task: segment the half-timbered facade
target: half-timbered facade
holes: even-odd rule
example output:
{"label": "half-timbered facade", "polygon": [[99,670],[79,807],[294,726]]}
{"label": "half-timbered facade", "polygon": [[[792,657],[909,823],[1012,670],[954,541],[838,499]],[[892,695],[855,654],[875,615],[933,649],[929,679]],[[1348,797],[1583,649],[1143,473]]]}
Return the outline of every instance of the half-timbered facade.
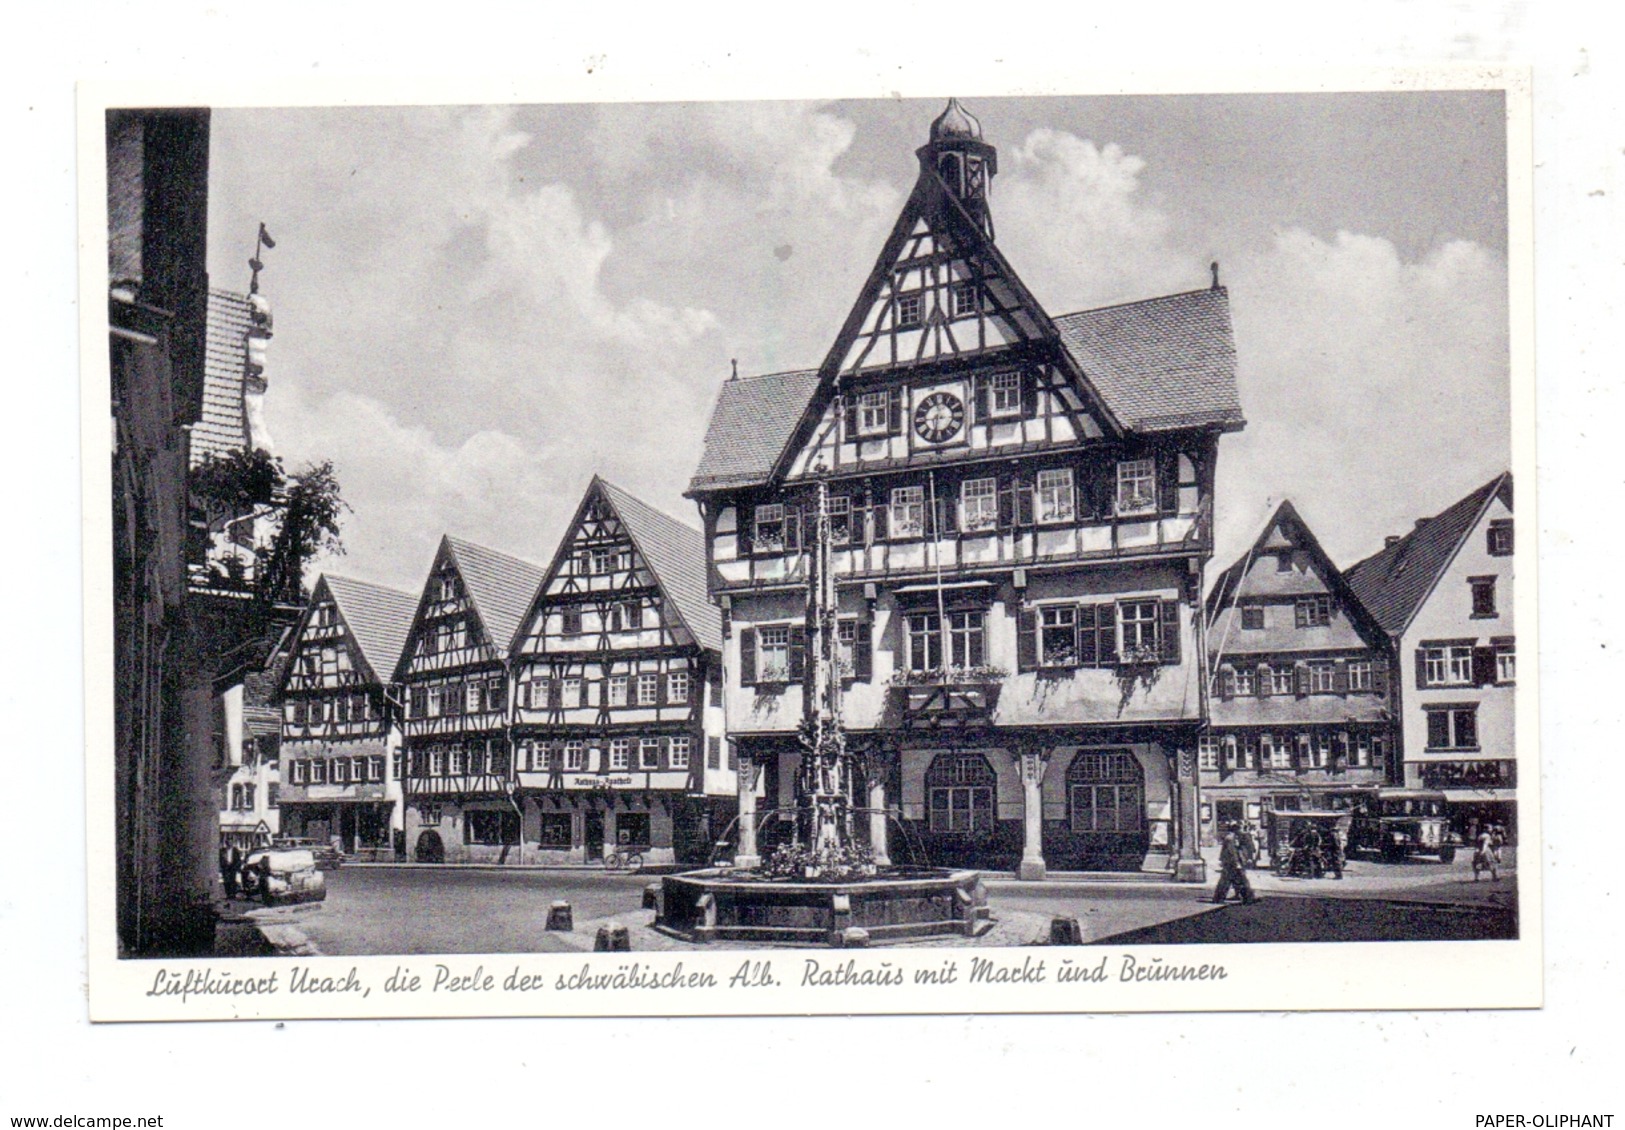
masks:
{"label": "half-timbered facade", "polygon": [[1394,683],[1404,784],[1444,791],[1455,830],[1471,843],[1483,824],[1498,824],[1515,840],[1517,808],[1517,760],[1515,744],[1516,650],[1513,591],[1514,557],[1512,475],[1507,471],[1433,517],[1418,519],[1410,534],[1390,538],[1382,550],[1347,569],[1346,578],[1388,634],[1397,659]]}
{"label": "half-timbered facade", "polygon": [[1197,609],[1202,568],[1210,553],[1211,501],[1219,436],[1241,427],[1227,295],[1216,283],[1208,289],[1056,317],[1046,312],[996,247],[988,198],[997,158],[974,119],[951,102],[919,152],[919,180],[821,367],[725,382],[690,491],[704,517],[713,593],[724,613],[729,730],[739,752],[741,810],[761,792],[764,847],[791,803],[805,662],[804,585],[810,507],[820,481],[828,485],[843,609],[844,723],[869,767],[868,806],[885,811],[892,855],[1044,874],[1046,868],[1168,871],[1197,878],[1195,753],[1202,705]]}
{"label": "half-timbered facade", "polygon": [[596,477],[589,486],[512,645],[513,737],[522,820],[523,859],[538,862],[590,862],[603,858],[606,847],[639,852],[649,864],[702,863],[731,814],[736,779],[725,758],[721,706],[720,617],[705,588],[705,550],[701,533]]}
{"label": "half-timbered facade", "polygon": [[448,535],[437,551],[395,674],[406,703],[404,724],[406,839],[411,858],[421,861],[470,862],[519,862],[520,816],[509,731],[508,661],[510,643],[544,576],[536,564]]}
{"label": "half-timbered facade", "polygon": [[1224,824],[1249,822],[1262,827],[1270,809],[1325,808],[1327,792],[1397,783],[1389,689],[1391,665],[1387,637],[1359,602],[1291,502],[1282,502],[1248,551],[1217,578],[1208,599],[1210,666],[1210,727],[1200,738],[1201,822],[1205,842],[1214,843]]}
{"label": "half-timbered facade", "polygon": [[295,629],[281,683],[282,720],[280,787],[282,833],[336,843],[345,854],[371,859],[394,859],[404,826],[401,802],[400,707],[390,685],[416,605],[412,597],[404,592],[339,576],[322,575]]}

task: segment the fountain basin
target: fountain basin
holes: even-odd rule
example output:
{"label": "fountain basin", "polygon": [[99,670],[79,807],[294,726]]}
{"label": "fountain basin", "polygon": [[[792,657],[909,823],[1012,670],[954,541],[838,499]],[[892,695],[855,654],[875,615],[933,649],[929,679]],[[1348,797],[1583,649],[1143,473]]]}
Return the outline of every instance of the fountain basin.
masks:
{"label": "fountain basin", "polygon": [[711,869],[664,877],[657,925],[695,941],[729,940],[840,945],[848,928],[859,927],[876,943],[946,935],[973,936],[989,923],[986,891],[979,872],[899,867],[857,880],[797,880],[729,869]]}

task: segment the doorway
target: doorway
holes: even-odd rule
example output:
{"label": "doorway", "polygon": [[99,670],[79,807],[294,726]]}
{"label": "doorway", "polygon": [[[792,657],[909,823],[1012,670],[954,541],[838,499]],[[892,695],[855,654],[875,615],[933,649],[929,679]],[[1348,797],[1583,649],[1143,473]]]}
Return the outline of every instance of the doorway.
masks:
{"label": "doorway", "polygon": [[605,839],[605,828],[604,813],[597,809],[592,809],[584,813],[584,835],[585,855],[587,860],[602,859]]}

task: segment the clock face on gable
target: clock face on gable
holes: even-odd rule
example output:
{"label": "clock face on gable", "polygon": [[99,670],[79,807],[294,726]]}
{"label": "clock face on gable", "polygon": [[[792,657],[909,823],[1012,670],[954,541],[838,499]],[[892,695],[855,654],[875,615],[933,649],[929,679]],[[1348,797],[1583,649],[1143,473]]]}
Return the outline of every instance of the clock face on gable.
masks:
{"label": "clock face on gable", "polygon": [[953,393],[938,391],[930,394],[920,400],[915,409],[912,422],[915,433],[924,441],[935,444],[946,443],[960,434],[964,426],[966,413],[963,401]]}

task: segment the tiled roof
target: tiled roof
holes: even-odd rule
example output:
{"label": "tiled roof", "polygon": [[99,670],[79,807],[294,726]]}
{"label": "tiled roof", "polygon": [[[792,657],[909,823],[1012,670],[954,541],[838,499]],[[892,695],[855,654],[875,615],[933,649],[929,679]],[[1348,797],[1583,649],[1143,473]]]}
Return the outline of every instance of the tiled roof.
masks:
{"label": "tiled roof", "polygon": [[718,488],[762,482],[778,459],[818,386],[817,369],[777,373],[725,381],[709,422],[700,464],[691,482],[690,490]]}
{"label": "tiled roof", "polygon": [[[1055,317],[1062,344],[1103,399],[1108,410],[1129,432],[1148,433],[1200,426],[1239,426],[1244,423],[1237,389],[1235,351],[1226,290],[1201,290]],[[818,371],[802,370],[725,381],[707,430],[704,453],[688,489],[698,491],[764,483],[818,389]]]}
{"label": "tiled roof", "polygon": [[510,644],[522,619],[545,576],[545,569],[533,563],[481,545],[447,535],[446,540],[450,547],[461,578],[489,636],[489,640],[499,657],[506,658]]}
{"label": "tiled roof", "polygon": [[1142,433],[1211,425],[1241,425],[1243,421],[1236,380],[1236,358],[1227,294],[1223,288],[1211,288],[1065,315],[1054,319],[1065,347],[1106,403],[1107,408],[1127,430]]}
{"label": "tiled roof", "polygon": [[620,488],[600,479],[600,484],[644,560],[669,598],[673,601],[690,632],[703,648],[720,651],[722,643],[720,611],[708,598],[706,571],[707,556],[702,532],[650,506]]}
{"label": "tiled roof", "polygon": [[371,583],[333,575],[324,575],[322,579],[362,653],[361,658],[378,682],[388,682],[400,659],[416,611],[417,599],[409,593]]}
{"label": "tiled roof", "polygon": [[194,466],[209,456],[222,456],[248,448],[249,436],[244,407],[244,380],[246,360],[246,341],[251,322],[248,296],[211,287],[208,298],[202,415],[191,431],[191,461]]}
{"label": "tiled roof", "polygon": [[1491,497],[1504,490],[1510,507],[1511,475],[1506,471],[1434,517],[1425,520],[1396,543],[1351,566],[1343,575],[1365,606],[1386,631],[1396,635],[1404,630],[1465,538],[1470,533]]}

